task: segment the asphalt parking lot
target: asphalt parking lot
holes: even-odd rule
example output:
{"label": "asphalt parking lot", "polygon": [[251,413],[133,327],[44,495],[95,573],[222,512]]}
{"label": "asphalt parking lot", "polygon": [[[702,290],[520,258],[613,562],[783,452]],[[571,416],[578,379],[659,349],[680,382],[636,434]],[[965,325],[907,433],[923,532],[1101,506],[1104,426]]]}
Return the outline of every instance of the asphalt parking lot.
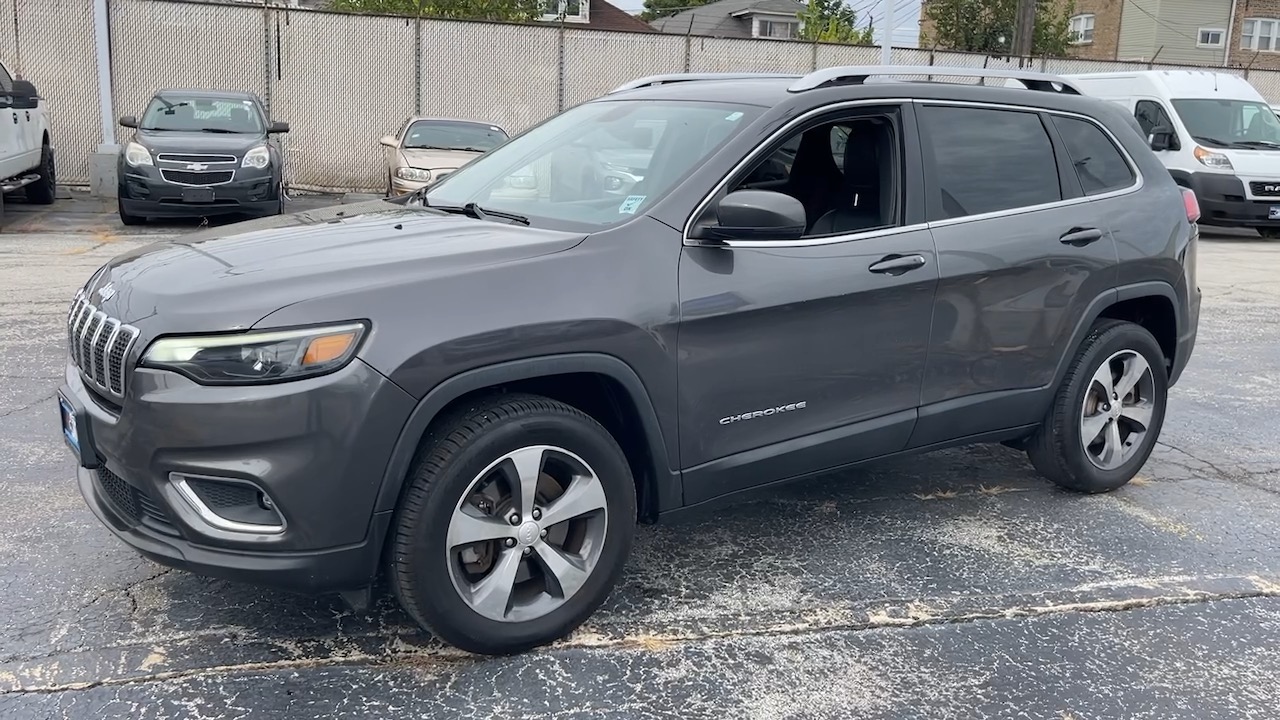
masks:
{"label": "asphalt parking lot", "polygon": [[1023,455],[1002,447],[969,448],[874,465],[785,488],[771,499],[741,504],[670,525],[642,528],[624,581],[603,610],[567,642],[518,657],[481,660],[446,648],[420,632],[385,598],[368,614],[353,614],[333,598],[302,598],[163,569],[137,557],[92,518],[74,486],[72,461],[59,436],[53,393],[63,373],[65,311],[71,294],[102,262],[158,234],[187,232],[191,226],[148,228],[149,237],[129,236],[111,215],[58,211],[15,214],[0,234],[0,597],[0,718],[746,718],[1274,718],[1280,703],[1280,332],[1280,243],[1245,234],[1207,236],[1201,246],[1200,277],[1205,294],[1197,352],[1172,398],[1160,446],[1138,479],[1113,495],[1083,497],[1059,491],[1034,475]]}

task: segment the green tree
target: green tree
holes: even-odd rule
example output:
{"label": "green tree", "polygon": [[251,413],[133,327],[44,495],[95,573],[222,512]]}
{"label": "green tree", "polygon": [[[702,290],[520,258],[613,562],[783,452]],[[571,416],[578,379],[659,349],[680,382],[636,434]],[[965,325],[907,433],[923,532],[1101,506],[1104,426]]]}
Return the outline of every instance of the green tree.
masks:
{"label": "green tree", "polygon": [[645,0],[643,12],[639,15],[641,19],[647,22],[674,15],[680,12],[702,6],[716,0]]}
{"label": "green tree", "polygon": [[[933,23],[934,31],[931,37],[921,37],[921,46],[995,54],[1007,54],[1012,46],[1018,0],[929,0],[924,5],[923,14]],[[1074,2],[1064,3],[1055,0],[1037,0],[1032,50],[1035,55],[1065,56],[1071,40],[1069,26],[1070,18],[1074,13]]]}
{"label": "green tree", "polygon": [[454,19],[463,19],[518,22],[531,20],[542,15],[547,4],[546,0],[335,0],[334,9],[349,12],[408,15]]}
{"label": "green tree", "polygon": [[868,45],[873,44],[873,33],[871,27],[857,28],[857,13],[846,5],[845,0],[808,0],[806,8],[798,14],[801,24],[799,35],[801,39],[816,42]]}

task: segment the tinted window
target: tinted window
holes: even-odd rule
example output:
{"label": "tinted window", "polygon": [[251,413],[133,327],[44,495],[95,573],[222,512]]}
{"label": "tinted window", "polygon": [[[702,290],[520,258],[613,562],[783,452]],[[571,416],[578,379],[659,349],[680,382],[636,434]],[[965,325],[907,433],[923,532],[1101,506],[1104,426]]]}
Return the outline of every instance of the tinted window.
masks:
{"label": "tinted window", "polygon": [[1145,135],[1149,136],[1155,127],[1160,126],[1173,127],[1166,112],[1158,102],[1144,100],[1138,102],[1135,109],[1135,115]]}
{"label": "tinted window", "polygon": [[940,187],[944,217],[957,217],[1049,203],[1063,199],[1052,144],[1038,115],[1024,112],[936,106],[924,108],[921,115],[925,140],[932,148],[936,174],[933,181]]}
{"label": "tinted window", "polygon": [[1134,175],[1120,152],[1102,130],[1091,122],[1070,118],[1054,116],[1053,121],[1062,139],[1086,196],[1127,187],[1133,183]]}

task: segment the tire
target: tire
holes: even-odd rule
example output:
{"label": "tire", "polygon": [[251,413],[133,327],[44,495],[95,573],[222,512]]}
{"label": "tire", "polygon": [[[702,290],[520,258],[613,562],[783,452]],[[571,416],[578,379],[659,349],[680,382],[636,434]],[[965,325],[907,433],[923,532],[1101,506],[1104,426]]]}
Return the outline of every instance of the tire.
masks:
{"label": "tire", "polygon": [[40,179],[24,188],[27,200],[33,204],[48,205],[54,203],[56,196],[56,169],[53,150],[46,142],[42,147],[40,165],[38,169]]}
{"label": "tire", "polygon": [[145,218],[140,216],[132,215],[126,211],[122,200],[118,198],[118,215],[123,225],[128,226],[138,226],[145,224]]}
{"label": "tire", "polygon": [[[1028,441],[1027,452],[1033,466],[1045,477],[1063,488],[1084,493],[1099,493],[1115,490],[1132,479],[1148,459],[1158,438],[1166,410],[1168,382],[1164,356],[1158,343],[1149,331],[1133,323],[1114,320],[1101,320],[1094,324],[1073,360],[1042,425]],[[1124,375],[1116,375],[1117,370],[1140,369],[1139,358],[1145,363],[1149,372],[1139,377],[1132,391],[1104,403],[1101,383],[1097,381],[1105,362],[1111,370],[1110,378],[1127,383]],[[1095,428],[1101,428],[1088,448],[1081,437]],[[1085,418],[1092,419],[1086,432]],[[1117,434],[1111,435],[1113,424]],[[1138,434],[1139,426],[1146,429]]]}
{"label": "tire", "polygon": [[1258,231],[1262,238],[1270,240],[1280,239],[1280,228],[1259,228]]}
{"label": "tire", "polygon": [[[534,395],[504,395],[471,404],[443,420],[426,435],[396,513],[387,560],[389,584],[401,605],[424,628],[446,642],[469,652],[490,655],[517,653],[563,638],[577,628],[604,602],[620,576],[632,544],[636,514],[635,488],[627,460],[613,437],[596,421],[570,406]],[[524,466],[539,468],[536,492],[537,508],[513,522],[527,508],[516,495],[518,471],[511,457],[524,458]],[[480,590],[484,582],[499,588],[502,570],[516,574],[516,591],[509,597]],[[483,536],[503,537],[466,544],[462,530],[483,526]],[[560,565],[562,574],[549,573],[546,558],[559,562],[568,555],[579,565]],[[573,496],[577,507],[599,507],[583,515],[557,502]],[[575,492],[557,497],[565,487]]]}

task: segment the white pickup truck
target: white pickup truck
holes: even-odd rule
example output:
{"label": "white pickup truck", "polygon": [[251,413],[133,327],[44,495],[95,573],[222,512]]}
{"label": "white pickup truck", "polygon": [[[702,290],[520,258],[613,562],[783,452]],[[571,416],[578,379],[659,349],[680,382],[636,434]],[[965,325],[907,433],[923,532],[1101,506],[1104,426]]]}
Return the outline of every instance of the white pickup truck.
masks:
{"label": "white pickup truck", "polygon": [[48,121],[37,90],[31,82],[24,80],[15,80],[7,64],[0,62],[0,198],[19,189],[24,190],[27,201],[36,204],[51,204],[55,199],[56,177],[53,145]]}

